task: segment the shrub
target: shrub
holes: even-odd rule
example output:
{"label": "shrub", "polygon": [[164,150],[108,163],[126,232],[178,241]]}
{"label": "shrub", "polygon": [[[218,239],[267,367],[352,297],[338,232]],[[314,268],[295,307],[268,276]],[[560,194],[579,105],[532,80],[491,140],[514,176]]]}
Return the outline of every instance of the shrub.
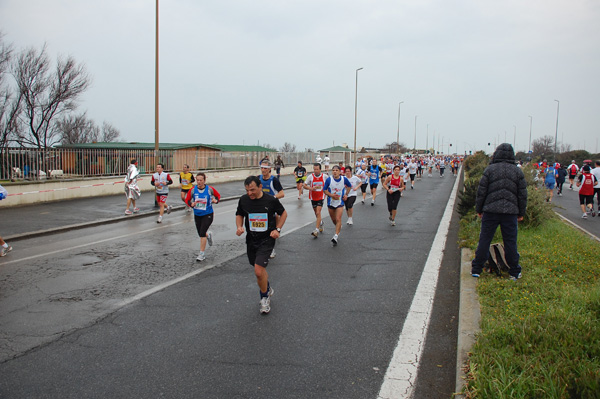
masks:
{"label": "shrub", "polygon": [[527,189],[528,191],[528,199],[526,213],[523,222],[523,227],[528,228],[534,228],[541,225],[548,220],[556,217],[552,209],[551,204],[545,201],[545,193],[534,185],[528,185]]}
{"label": "shrub", "polygon": [[457,210],[461,217],[463,217],[469,212],[475,210],[476,198],[477,190],[479,185],[480,177],[470,177],[465,180],[463,191],[458,194],[459,199],[458,208]]}

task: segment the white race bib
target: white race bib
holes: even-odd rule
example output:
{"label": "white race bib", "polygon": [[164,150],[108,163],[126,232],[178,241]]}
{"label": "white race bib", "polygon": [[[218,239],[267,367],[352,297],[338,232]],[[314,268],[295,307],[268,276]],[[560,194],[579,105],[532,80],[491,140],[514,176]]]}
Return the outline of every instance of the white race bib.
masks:
{"label": "white race bib", "polygon": [[267,213],[253,213],[248,215],[248,219],[249,223],[250,231],[255,232],[266,232],[268,229],[268,217]]}

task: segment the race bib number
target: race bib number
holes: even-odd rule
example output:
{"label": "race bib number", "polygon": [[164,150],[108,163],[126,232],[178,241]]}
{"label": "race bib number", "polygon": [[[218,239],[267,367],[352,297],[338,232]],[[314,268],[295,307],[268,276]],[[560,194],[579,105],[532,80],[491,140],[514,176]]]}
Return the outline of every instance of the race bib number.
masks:
{"label": "race bib number", "polygon": [[190,183],[190,181],[186,179],[182,179],[181,184],[184,185],[189,185]]}
{"label": "race bib number", "polygon": [[324,182],[314,182],[313,185],[314,191],[319,191],[317,192],[323,191]]}
{"label": "race bib number", "polygon": [[395,192],[399,190],[401,188],[397,186],[391,186],[390,188],[392,192]]}
{"label": "race bib number", "polygon": [[207,206],[207,198],[199,198],[196,202],[194,208],[198,210],[206,210]]}
{"label": "race bib number", "polygon": [[267,213],[253,213],[248,215],[250,231],[257,232],[266,232],[268,229],[268,218]]}

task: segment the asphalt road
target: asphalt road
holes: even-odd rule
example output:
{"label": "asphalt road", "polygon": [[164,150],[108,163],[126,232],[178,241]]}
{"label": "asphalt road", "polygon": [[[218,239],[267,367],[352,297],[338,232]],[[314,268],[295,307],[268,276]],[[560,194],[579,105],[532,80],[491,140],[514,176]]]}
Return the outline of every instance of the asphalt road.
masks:
{"label": "asphalt road", "polygon": [[[567,181],[563,187],[563,195],[561,196],[556,195],[556,190],[554,190],[554,194],[552,202],[554,206],[554,210],[565,218],[567,219],[580,228],[592,234],[596,237],[600,238],[600,216],[592,217],[589,214],[587,219],[583,219],[579,201],[578,189],[575,185],[573,190],[569,189],[569,182]],[[598,205],[595,197],[594,202],[594,208],[597,213],[598,210]]]}
{"label": "asphalt road", "polygon": [[[451,175],[418,180],[415,190],[408,190],[400,202],[396,227],[389,226],[384,196],[380,190],[376,206],[355,204],[354,227],[344,224],[337,248],[330,244],[333,228],[326,218],[326,233],[314,240],[310,235],[314,216],[307,198],[297,200],[295,190],[289,190],[283,202],[290,216],[276,247],[278,256],[267,267],[275,291],[269,316],[258,314],[258,294],[252,268],[246,260],[244,239],[234,235],[235,200],[217,205],[213,228],[216,244],[207,251],[207,262],[195,263],[199,243],[191,216],[175,211],[158,226],[152,218],[134,218],[120,222],[16,241],[11,256],[0,260],[0,398],[38,397],[63,398],[101,397],[286,398],[376,398],[400,334],[455,179]],[[454,390],[458,301],[459,252],[456,243],[456,214],[451,224],[425,348],[420,365],[414,398],[450,397]]]}

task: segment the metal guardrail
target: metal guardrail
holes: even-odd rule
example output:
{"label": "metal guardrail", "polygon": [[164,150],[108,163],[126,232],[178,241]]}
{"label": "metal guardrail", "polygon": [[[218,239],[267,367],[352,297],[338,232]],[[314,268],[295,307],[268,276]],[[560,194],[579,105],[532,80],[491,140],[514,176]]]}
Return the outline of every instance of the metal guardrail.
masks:
{"label": "metal guardrail", "polygon": [[[140,173],[149,173],[155,170],[155,159],[154,150],[92,149],[80,149],[58,148],[40,149],[21,147],[2,148],[0,155],[0,180],[12,180],[10,181],[94,177],[124,175],[132,159],[137,159]],[[158,156],[159,162],[165,164],[165,170],[170,172],[182,170],[184,164],[189,164],[191,171],[232,169],[258,167],[261,159],[268,155],[272,163],[280,155],[285,166],[294,166],[299,159],[306,164],[314,162],[315,154],[308,152],[293,153],[201,151],[193,149],[182,150],[159,150]]]}

